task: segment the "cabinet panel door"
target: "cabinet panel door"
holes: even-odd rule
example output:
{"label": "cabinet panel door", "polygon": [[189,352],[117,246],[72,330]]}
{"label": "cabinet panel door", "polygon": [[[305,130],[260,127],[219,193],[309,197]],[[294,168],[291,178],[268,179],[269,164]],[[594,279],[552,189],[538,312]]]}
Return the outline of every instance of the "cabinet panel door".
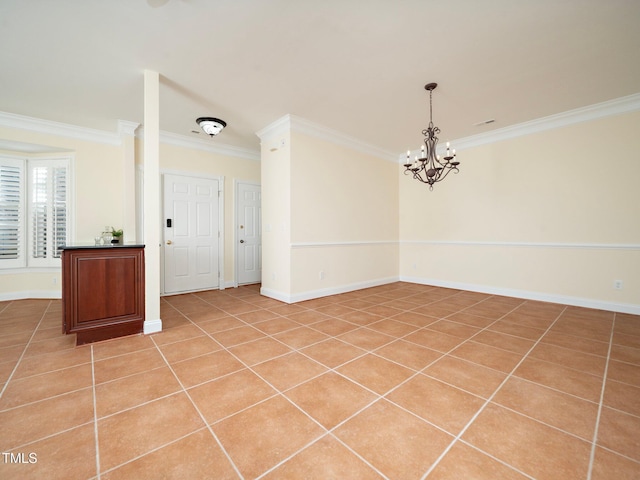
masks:
{"label": "cabinet panel door", "polygon": [[135,282],[137,258],[133,256],[124,256],[113,258],[80,258],[76,263],[76,268],[78,281],[77,288],[77,320],[78,324],[89,321],[107,318],[123,317],[136,313],[136,300],[135,289],[131,289]]}

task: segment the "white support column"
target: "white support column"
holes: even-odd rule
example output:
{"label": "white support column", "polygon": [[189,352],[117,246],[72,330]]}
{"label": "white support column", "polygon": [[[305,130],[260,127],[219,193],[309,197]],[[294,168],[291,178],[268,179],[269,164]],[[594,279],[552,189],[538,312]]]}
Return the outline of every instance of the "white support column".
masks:
{"label": "white support column", "polygon": [[160,186],[159,159],[159,73],[145,69],[144,74],[144,180],[143,187],[144,217],[143,230],[145,249],[145,314],[144,333],[146,334],[162,331],[162,322],[160,316]]}
{"label": "white support column", "polygon": [[140,236],[137,230],[136,189],[135,133],[140,123],[118,120],[118,129],[122,145],[123,152],[122,157],[123,191],[123,222],[120,227],[124,232],[124,241],[130,243],[135,243]]}

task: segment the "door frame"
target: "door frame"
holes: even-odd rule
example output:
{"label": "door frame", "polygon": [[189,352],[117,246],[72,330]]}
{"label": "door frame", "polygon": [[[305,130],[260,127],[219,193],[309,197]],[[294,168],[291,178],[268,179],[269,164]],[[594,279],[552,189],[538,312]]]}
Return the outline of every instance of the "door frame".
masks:
{"label": "door frame", "polygon": [[[165,187],[164,180],[164,174],[176,175],[194,178],[218,180],[218,228],[219,232],[218,247],[218,290],[224,290],[224,256],[225,248],[224,241],[225,237],[224,226],[224,194],[225,176],[219,176],[197,172],[168,169],[160,169],[161,180],[159,201],[161,202],[159,225],[161,242],[160,254],[160,273],[161,279],[160,292],[161,296],[170,295],[165,293],[165,251],[164,247],[166,240],[164,236],[164,218],[166,218],[164,210],[164,191]],[[179,292],[183,294],[189,292]]]}
{"label": "door frame", "polygon": [[238,278],[239,266],[239,249],[237,248],[238,242],[238,232],[239,228],[238,223],[239,187],[240,184],[244,184],[262,187],[259,181],[242,180],[234,179],[234,193],[233,230],[233,241],[234,249],[233,247],[234,263],[234,274],[233,287],[236,288],[239,286]]}

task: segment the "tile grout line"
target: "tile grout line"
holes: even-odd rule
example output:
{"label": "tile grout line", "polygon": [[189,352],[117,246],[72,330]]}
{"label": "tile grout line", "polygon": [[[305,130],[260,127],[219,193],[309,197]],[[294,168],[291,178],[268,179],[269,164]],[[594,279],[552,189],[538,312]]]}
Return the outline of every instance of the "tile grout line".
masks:
{"label": "tile grout line", "polygon": [[[422,480],[426,479],[429,475],[446,455],[456,443],[460,440],[462,436],[470,427],[491,402],[498,392],[511,378],[513,374],[517,369],[527,358],[533,349],[535,349],[540,342],[542,337],[552,328],[567,309],[566,305],[552,323],[547,328],[544,333],[524,355],[508,374],[506,378],[502,381],[490,396],[455,437],[453,441],[448,445],[436,460],[420,479]],[[515,466],[509,465],[512,469],[519,471]]]}
{"label": "tile grout line", "polygon": [[[194,434],[202,431],[207,429],[206,425],[194,431],[181,436],[180,437],[159,446],[155,447],[148,451],[140,454],[122,463],[109,468],[101,474],[109,474],[118,469],[130,463],[132,463],[148,455],[156,452],[166,447],[177,443]],[[88,480],[96,480],[99,478],[97,476],[92,478]]]}
{"label": "tile grout line", "polygon": [[95,463],[96,461],[96,470],[97,474],[95,478],[98,480],[101,478],[100,463],[99,437],[98,432],[97,404],[96,391],[95,371],[94,350],[94,345],[90,345],[91,359],[92,388],[93,409],[94,415],[93,421],[94,425],[95,446],[96,454]]}
{"label": "tile grout line", "polygon": [[457,440],[464,445],[478,452],[483,455],[485,455],[490,458],[510,469],[516,472],[530,480],[539,480],[534,477],[520,470],[514,466],[499,458],[490,453],[484,451],[472,444],[462,439]]}
{"label": "tile grout line", "polygon": [[23,350],[14,367],[3,386],[2,390],[0,390],[0,398],[2,398],[26,353],[27,350],[31,344],[36,333],[52,303],[50,300],[48,304],[44,310],[40,318],[29,339],[25,345]]}
{"label": "tile grout line", "polygon": [[[336,370],[337,367],[330,368],[296,348],[294,351],[325,367],[329,368],[328,371],[336,374],[370,392],[377,397],[366,405],[361,408],[348,417],[331,428],[327,428],[322,425],[305,411],[292,401],[282,392],[278,392],[279,395],[284,397],[288,401],[295,407],[307,416],[313,421],[321,426],[326,432],[325,434],[306,445],[299,450],[280,462],[259,476],[261,477],[267,474],[286,462],[305,449],[319,441],[321,439],[330,436],[341,444],[360,459],[371,468],[385,478],[388,478],[367,460],[336,436],[334,432],[341,426],[374,404],[382,400],[384,400],[392,404],[406,412],[433,426],[437,429],[447,433],[444,429],[418,416],[417,415],[401,406],[394,403],[386,398],[388,394],[418,375],[426,368],[440,359],[438,359],[431,362],[421,370],[414,370],[413,374],[398,385],[384,394],[380,394],[374,391]],[[384,346],[384,345],[369,349],[363,349],[363,353],[355,358],[343,363],[340,366],[348,364],[368,354],[370,354],[404,367],[396,362],[385,358],[373,352]],[[323,372],[323,373],[306,380],[300,384],[285,390],[287,391],[323,375],[328,372]],[[410,332],[389,342],[390,344],[415,332]],[[347,342],[345,342],[334,335],[330,335],[330,338],[343,342],[348,345],[352,345]],[[350,323],[349,321],[331,315],[330,317]],[[354,331],[360,328],[366,328],[366,325],[359,325]],[[473,304],[474,306],[488,299],[485,299]],[[426,326],[418,327],[416,331],[426,328]],[[498,318],[491,323],[491,325],[499,320]],[[434,323],[440,320],[441,319],[434,319]],[[461,308],[463,310],[470,307],[469,306]],[[249,365],[248,367],[253,373],[253,370]],[[514,307],[511,311],[515,310],[518,307]],[[441,358],[447,354],[442,354],[440,358]],[[257,375],[262,378],[257,372],[254,372]],[[268,381],[267,383],[273,388],[274,388]],[[312,328],[312,326],[306,325],[307,327]]]}
{"label": "tile grout line", "polygon": [[[458,436],[459,442],[466,444],[460,437],[466,430],[475,419],[482,410],[488,405],[491,400],[496,394],[497,392],[504,384],[513,374],[513,373],[531,352],[541,341],[542,337],[554,326],[557,321],[566,310],[566,305],[565,308],[559,313],[554,321],[545,329],[538,329],[542,332],[540,337],[538,339],[524,355],[518,363],[512,370],[501,384],[497,388],[491,396],[485,403],[478,413],[474,417],[471,421],[465,428]],[[270,469],[266,472],[264,472],[260,475],[261,477],[265,475],[273,470],[279,466],[285,463],[296,455],[301,451],[307,448],[314,443],[320,439],[316,439],[316,440],[301,448],[300,450]],[[254,324],[256,322],[249,323],[237,317],[233,314],[228,314],[235,318],[236,318],[246,324],[255,328],[261,332],[262,334],[279,342],[279,343],[283,343],[278,338],[274,338],[276,334],[282,332],[277,332],[272,334],[268,333],[256,328]],[[348,320],[340,318],[334,315],[329,315],[330,318],[334,318],[348,323],[352,323],[356,328],[356,330],[364,328],[364,329],[371,330],[375,331],[375,332],[385,334],[384,332],[379,332],[370,328],[370,324],[361,325],[361,324],[351,322]],[[468,309],[476,305],[483,303],[491,298],[491,296],[475,303],[471,305],[462,306],[458,311],[463,311]],[[379,347],[369,349],[365,349],[363,355],[370,353],[376,355],[374,352],[383,346],[377,346]],[[296,348],[292,347],[285,343],[284,345],[290,348],[295,352],[300,353],[307,358],[307,355],[302,352],[300,348]],[[488,325],[484,327],[480,328],[478,333],[487,329],[496,322],[500,320],[500,318],[494,320]],[[341,441],[332,433],[337,426],[329,430],[328,434],[338,441]],[[444,455],[455,443],[457,441],[454,439],[452,443],[443,454],[437,461],[438,463]],[[497,459],[499,461],[510,468],[521,473],[518,469],[513,466],[506,463]],[[384,397],[372,391],[378,398],[371,403],[371,404],[375,403]],[[448,316],[451,316],[452,314],[447,315],[447,316],[439,318],[435,318],[434,322],[441,320],[446,320]],[[313,326],[305,323],[306,324],[300,324],[300,327],[304,327],[314,329]],[[334,335],[329,335],[329,338],[335,339],[339,341],[345,341]],[[527,301],[525,301],[514,307],[511,310],[511,312],[523,305]],[[203,330],[199,325],[186,316],[190,323],[194,324],[199,327],[200,330]],[[253,368],[249,366],[244,362],[240,360],[240,362],[246,365],[249,370],[253,371]],[[335,368],[329,368],[330,371],[337,373],[342,376],[339,372],[336,372]],[[230,353],[229,347],[222,346],[223,349]],[[346,447],[360,458],[362,459],[358,454],[345,445]],[[421,327],[417,327],[417,330],[421,330],[426,328],[426,325]],[[206,335],[215,340],[209,332],[205,332]],[[281,317],[287,318],[287,316],[283,314],[276,314]],[[381,321],[385,318],[391,319],[391,317],[386,317],[382,316]],[[310,307],[310,311],[318,311],[315,309]],[[401,337],[399,337],[388,343],[393,343],[393,342]],[[312,361],[317,362],[315,359],[309,357]],[[424,368],[420,370],[419,369],[418,373],[424,371]],[[501,318],[508,314],[510,312],[506,312]],[[270,310],[266,307],[260,307],[263,309]],[[361,309],[354,309],[357,311],[364,311]],[[365,463],[370,466],[372,466],[368,463],[365,459]],[[524,474],[526,477],[531,478],[529,475]],[[402,336],[405,337],[410,334],[409,333]],[[325,435],[319,438],[324,438],[327,436]],[[406,310],[407,311],[412,311],[416,309]],[[353,381],[353,380],[347,377],[348,380]],[[178,308],[174,307],[176,310],[180,310]],[[504,334],[510,336],[510,334],[506,333]],[[435,466],[435,463],[432,467],[432,470]],[[446,354],[441,355],[446,356],[449,352]],[[322,343],[320,341],[315,343]],[[348,361],[344,363],[351,363]],[[413,378],[415,374],[410,377]],[[271,385],[268,381],[267,384]],[[365,386],[364,389],[368,390]],[[427,472],[428,475],[431,472]],[[496,332],[499,333],[504,333],[502,332]],[[249,342],[243,342],[246,343],[251,343]],[[400,323],[405,323],[404,321]],[[440,333],[445,333],[444,331]],[[355,383],[359,385],[356,381]],[[466,339],[466,341],[470,339]],[[417,344],[421,346],[423,345]],[[236,356],[232,354],[234,357]],[[319,364],[323,365],[322,363]],[[282,395],[281,393],[278,394]],[[476,447],[473,448],[477,449]]]}
{"label": "tile grout line", "polygon": [[[460,344],[453,347],[446,352],[434,351],[442,355],[419,370],[412,369],[414,373],[394,387],[389,390],[382,395],[369,389],[365,386],[341,373],[332,368],[331,370],[337,374],[354,383],[364,389],[370,391],[379,397],[375,400],[335,426],[330,430],[330,434],[340,441],[340,439],[333,435],[333,431],[375,403],[381,400],[385,400],[400,409],[439,430],[448,435],[452,434],[442,427],[433,423],[430,421],[421,417],[415,413],[401,405],[389,399],[388,396],[407,383],[420,375],[424,375],[430,378],[433,378],[425,374],[424,370],[436,363],[443,358],[450,355],[456,349],[470,340],[477,335],[486,330],[505,316],[514,311],[520,306],[518,305],[500,317],[494,320],[489,324],[481,329],[469,338],[463,340]],[[352,362],[365,355],[370,354],[386,360],[398,365],[409,368],[392,360],[387,359],[374,352],[382,347],[377,348],[373,349],[358,357],[350,360],[340,366],[345,365]],[[487,298],[468,306],[461,308],[457,313],[487,301],[490,297]],[[419,327],[416,331],[404,335],[397,339],[401,339],[418,331],[427,329],[428,325]],[[424,348],[429,348],[416,343],[409,342]],[[447,382],[434,378],[434,380],[447,384]],[[455,385],[450,385],[453,387],[464,391],[466,391]],[[446,318],[444,317],[436,320],[432,323],[435,323]],[[349,446],[345,444],[341,441],[350,451],[351,449]],[[478,395],[468,392],[470,395],[478,396]],[[437,461],[441,460],[439,457]],[[532,347],[535,347],[535,343]],[[453,443],[455,443],[455,437]],[[449,446],[450,449],[452,445]],[[432,468],[436,465],[434,464]]]}
{"label": "tile grout line", "polygon": [[[322,425],[318,422],[305,411],[301,409],[298,405],[293,402],[282,392],[261,376],[258,372],[254,371],[254,369],[239,358],[229,350],[232,347],[227,347],[221,344],[209,333],[205,331],[202,327],[191,320],[188,316],[183,314],[176,306],[171,305],[174,309],[181,313],[188,320],[199,329],[201,330],[208,336],[221,345],[221,347],[244,365],[248,369],[268,384],[272,388],[277,392],[276,396],[280,396],[290,403],[308,417],[315,423],[316,423],[327,432],[325,434],[306,445],[286,459],[285,459],[277,465],[273,467],[266,472],[264,472],[260,475],[262,476],[271,471],[278,466],[284,463],[295,456],[301,451],[320,440],[328,435],[332,436],[350,451],[363,461],[369,466],[379,473],[384,477],[381,472],[355,451],[349,446],[342,442],[339,438],[335,436],[333,432],[340,426],[364,410],[382,399],[390,401],[384,397],[390,392],[387,392],[383,395],[377,393],[364,386],[339,372],[334,368],[329,368],[329,370],[350,381],[370,392],[374,394],[377,398],[364,407],[360,409],[352,415],[335,426],[330,429],[328,429]],[[346,362],[342,365],[350,363],[355,360],[369,354],[383,358],[385,358],[375,354],[372,352],[382,347],[376,347],[376,348],[367,350],[363,348],[363,353],[357,357]],[[322,366],[327,367],[325,365],[304,353],[297,348],[294,348],[292,353],[297,353],[302,355],[314,362]],[[350,322],[333,315],[329,315],[329,317],[353,324],[357,329],[366,327],[366,325],[361,325]],[[484,299],[467,306],[461,308],[459,312],[476,305],[482,303],[492,297],[488,297]],[[414,370],[414,373],[407,379],[401,383],[401,385],[405,383],[412,378],[419,374],[424,368],[420,370]],[[255,327],[254,328],[265,335],[287,346],[288,346],[272,335],[261,331]],[[253,324],[249,324],[245,321],[235,315],[231,314],[234,318],[236,318],[249,326],[253,326]],[[315,376],[301,383],[305,383],[314,379],[322,375],[327,372],[323,372],[323,373]],[[339,339],[337,335],[330,335],[330,337],[339,341],[344,341]],[[518,308],[519,305],[514,307],[508,312],[501,316],[503,316]],[[428,422],[426,422],[432,425],[436,428],[445,432],[441,428]],[[425,325],[421,327],[418,327],[416,331],[425,329]],[[313,329],[312,325],[300,325]],[[402,407],[399,407],[402,409],[413,415],[413,412],[408,411]],[[488,327],[481,328],[476,334],[484,330]],[[437,322],[442,319],[435,318],[433,323]],[[496,319],[489,325],[492,325],[500,319]],[[399,338],[403,338],[411,334],[408,333]],[[290,390],[297,386],[292,387],[286,390]],[[396,339],[388,343],[392,343],[398,339]],[[391,390],[394,391],[398,386]],[[426,421],[419,417],[422,421]],[[382,316],[381,320],[385,318]],[[434,363],[435,362],[430,362],[430,364]],[[434,303],[433,301],[428,303]],[[411,309],[406,311],[412,311]],[[250,343],[249,341],[244,343]],[[346,344],[350,344],[347,341]],[[392,363],[398,363],[392,361]],[[392,401],[391,403],[395,405]],[[311,309],[312,311],[315,309]],[[385,359],[389,361],[391,360]],[[441,355],[444,356],[445,354]]]}
{"label": "tile grout line", "polygon": [[597,441],[600,422],[603,406],[609,366],[613,342],[613,338],[615,330],[616,313],[614,312],[609,342],[607,358],[603,375],[603,378],[599,404],[596,418],[596,422],[593,436],[589,460],[588,469],[587,480],[591,480],[597,445]]}
{"label": "tile grout line", "polygon": [[[322,435],[302,447],[280,462],[260,474],[257,478],[261,478],[294,457],[307,448],[324,438],[330,436],[334,438],[364,462],[371,468],[385,478],[388,478],[384,475],[368,461],[335,436],[332,432],[337,426],[330,429],[327,428],[319,422],[308,413],[287,397],[284,392],[291,390],[298,386],[313,380],[327,373],[328,372],[323,372],[308,379],[301,383],[282,391],[275,386],[252,368],[254,366],[248,364],[229,350],[233,347],[227,347],[219,343],[211,334],[207,332],[198,324],[192,321],[187,315],[184,316],[194,325],[222,347],[222,349],[231,355],[247,369],[267,384],[271,388],[274,390],[274,394],[248,407],[225,418],[229,418],[234,415],[274,398],[278,397],[282,398],[320,427],[324,432]],[[343,375],[331,368],[326,367],[325,365],[299,351],[296,347],[293,351],[283,355],[282,356],[288,355],[292,353],[297,353],[322,366],[328,369],[327,371],[332,371],[344,377]],[[378,397],[369,404],[359,410],[356,414],[362,411],[380,400],[382,396],[374,392],[363,386],[361,386]],[[288,346],[272,335],[273,334],[265,334],[266,336],[275,340],[284,345]],[[207,427],[211,430],[210,425],[205,421]],[[223,448],[221,442],[216,438],[222,449]],[[225,419],[219,419],[215,424]],[[365,351],[363,354],[364,355],[370,352]],[[243,322],[248,323],[241,319],[237,319]],[[179,311],[178,307],[172,307],[174,308]],[[337,338],[334,336],[330,336],[330,338]],[[191,402],[195,404],[189,396]],[[238,474],[242,477],[242,476],[238,470]],[[349,417],[350,418],[356,415],[355,414]],[[236,315],[232,315],[236,319]],[[346,420],[340,423],[340,424],[344,423]],[[197,411],[200,413],[196,406]],[[225,454],[227,453],[225,449]]]}
{"label": "tile grout line", "polygon": [[[236,473],[238,474],[239,478],[244,478],[239,469],[222,443],[209,424],[180,379],[166,358],[153,337],[151,339],[157,350],[162,357],[165,363],[170,370],[183,392],[186,396],[191,404],[198,414],[198,415],[204,423],[205,427],[210,433]],[[165,446],[174,442],[170,442],[163,446]],[[192,434],[196,432],[191,432]]]}
{"label": "tile grout line", "polygon": [[[590,459],[589,463],[588,468],[589,475],[591,475],[591,471],[593,467],[594,459],[599,449],[604,447],[599,446],[596,444],[597,436],[597,431],[600,421],[600,413],[604,411],[605,406],[604,401],[605,383],[607,382],[607,371],[606,367],[602,379],[602,388],[600,397],[600,401],[596,400],[593,401],[594,405],[599,405],[597,418],[596,421],[596,428],[594,432]],[[268,474],[277,468],[281,465],[284,464],[290,460],[304,450],[309,448],[315,443],[321,439],[326,439],[324,438],[330,437],[337,440],[338,442],[343,443],[334,435],[333,430],[329,430],[329,431],[315,440],[310,442],[306,445],[302,447],[297,451],[290,456],[283,460],[275,466],[270,468],[269,470],[260,474],[259,477],[261,478]],[[528,478],[533,478],[528,475],[523,473],[518,470],[513,466],[491,455],[479,448],[471,444],[466,440],[461,437],[465,433],[461,432],[458,439],[453,441],[454,442],[448,446],[447,451],[455,447],[456,441],[463,445],[470,447],[477,451],[486,455],[498,461],[504,465],[524,475]],[[241,321],[248,326],[255,328],[261,332],[265,337],[273,339],[280,343],[282,343],[293,350],[295,352],[302,353],[303,356],[307,356],[300,351],[305,347],[295,348],[281,341],[277,338],[275,338],[277,334],[282,332],[268,333],[263,331],[255,327],[255,322],[250,323],[247,321],[241,319],[235,315],[226,313],[230,316],[236,318]],[[515,371],[521,363],[526,358],[524,357],[531,358],[532,349],[539,345],[543,340],[544,335],[555,325],[557,325],[557,321],[561,318],[558,317],[547,329],[546,332],[542,330],[544,332],[540,338],[534,344],[524,355],[524,356],[512,371],[508,375],[505,381],[506,381],[510,378],[515,378]],[[93,383],[92,387],[93,391],[94,415],[94,428],[97,442],[98,425],[97,422],[96,397],[96,388],[95,379],[94,372],[95,374],[94,366],[96,361],[93,353],[93,345],[92,348],[91,352],[92,376]],[[164,448],[168,445],[170,445],[183,439],[196,432],[200,432],[206,428],[210,428],[207,423],[206,426],[204,426],[194,432],[188,434],[178,439],[160,446],[146,453],[135,458],[129,460],[119,465],[109,469],[108,472],[110,472],[124,465],[132,462],[139,458],[140,458],[149,453]],[[31,360],[31,356],[23,358],[28,347],[34,345],[32,344],[37,343],[34,336],[32,335],[25,348],[22,353],[21,357],[17,360],[16,369],[21,365],[21,361]],[[612,342],[613,334],[613,328],[609,341],[609,347],[605,365],[613,367],[613,364],[609,361],[612,360],[611,356],[613,341]],[[492,400],[498,394],[500,389],[505,385],[503,381],[492,394],[490,399],[481,407],[481,410],[485,410],[487,406]],[[36,325],[34,332],[34,334],[42,333],[42,330],[39,330],[42,326],[41,322],[44,322],[46,318],[44,315]],[[271,398],[278,396],[282,396],[287,397],[282,393],[296,387],[294,386],[282,392],[276,391]],[[373,352],[383,347],[381,346],[369,349],[366,349],[364,354],[369,353],[377,355]],[[196,323],[189,318],[189,316],[185,315],[180,312],[182,317],[187,319],[190,323],[195,325],[199,327],[199,323]],[[347,445],[343,444],[346,447],[359,458],[364,461],[367,465],[371,466],[368,462],[358,455],[355,451],[351,450]],[[370,329],[370,324],[362,325],[355,323],[353,324],[358,328]],[[235,299],[250,303],[251,297],[243,297]],[[445,317],[437,318],[435,320],[436,322],[440,320],[447,320],[452,314],[450,314]],[[226,350],[228,353],[232,353],[228,350],[235,347],[235,345],[231,347],[227,347],[221,346],[222,350]],[[346,342],[337,337],[329,334],[329,337],[341,342]],[[99,466],[99,457],[97,449],[98,446],[96,442],[96,461]],[[204,332],[206,336],[214,340],[214,342],[218,343],[212,335],[206,332]],[[284,314],[276,314],[278,318],[288,318],[288,315]],[[332,315],[330,315],[331,318],[335,318],[346,322],[351,323],[350,321],[342,319]],[[310,328],[309,324],[300,324],[299,326],[303,328]],[[459,311],[466,310],[472,306],[463,306]],[[259,309],[269,310],[269,307],[258,306],[258,310]],[[465,430],[472,428],[472,423],[469,423],[465,428]],[[477,412],[472,421],[476,421],[478,415],[482,412]],[[99,479],[101,474],[98,469],[98,477],[92,477],[94,480]],[[154,340],[154,346],[156,349],[160,349],[160,347]],[[377,402],[381,398],[385,398],[376,394],[379,398],[375,399],[373,403]],[[254,365],[247,367],[249,371],[253,371]],[[182,390],[188,394],[187,390],[182,384],[181,386]],[[322,365],[322,362],[315,361],[313,358],[307,357],[311,360]],[[442,459],[444,457],[444,453],[441,459],[440,457],[437,461],[443,464]],[[587,445],[589,442],[588,435],[584,440]],[[168,305],[171,305],[172,308],[179,311],[179,309],[167,302]],[[495,333],[501,333],[508,336],[513,335],[508,333],[500,332]],[[353,382],[358,385],[360,385],[359,383],[346,377],[349,380]],[[561,345],[555,345],[559,348],[568,348]],[[73,427],[64,431],[70,431],[78,427]],[[622,455],[619,453],[605,448],[605,449],[617,454]],[[314,308],[309,308],[309,311],[318,311]],[[426,326],[422,327],[418,327],[418,330],[423,329],[428,327]],[[15,376],[12,372],[13,378],[13,382],[15,385]],[[329,367],[329,371],[335,371],[335,369]],[[101,473],[107,476],[107,470]],[[490,325],[480,329],[483,330],[487,329]],[[449,333],[443,332],[439,332],[446,335],[450,335]],[[188,391],[191,391],[194,386],[190,386]],[[629,460],[639,463],[634,459],[629,458]],[[243,365],[248,365],[248,364],[240,360]],[[361,308],[355,310],[359,311],[365,311]],[[176,393],[180,392],[180,390],[176,390],[172,395]],[[547,425],[543,422],[539,420],[535,420],[546,425]],[[53,434],[46,438],[52,437],[57,434]],[[444,383],[448,383],[442,380],[436,379]],[[87,426],[91,420],[83,425]],[[415,311],[416,309],[406,310],[407,311]],[[424,345],[417,344],[424,348],[429,348],[422,346]],[[394,363],[397,363],[392,360],[386,359]],[[177,342],[185,340],[189,339],[184,339],[182,340],[177,340]],[[444,358],[447,354],[441,354]],[[451,385],[456,388],[460,388],[455,385]],[[552,425],[548,425],[553,428],[557,428]],[[14,368],[14,373],[17,374],[17,372]],[[48,312],[50,308],[46,306]],[[421,372],[428,367],[424,367]],[[383,332],[377,332],[380,333],[387,335]],[[227,376],[235,373],[234,371]],[[607,383],[610,385],[612,380]],[[523,379],[528,382],[530,382],[529,380]],[[614,326],[615,324],[615,316],[614,318]],[[267,385],[271,385],[268,381]],[[607,410],[611,407],[607,406]],[[449,320],[454,322],[456,320]],[[198,329],[203,330],[202,327]],[[165,365],[167,362],[165,358]],[[467,360],[461,359],[464,361],[469,361]],[[211,424],[214,426],[215,422]],[[408,333],[403,336],[409,335]],[[206,301],[206,303],[212,304]],[[562,312],[566,312],[566,309]],[[373,313],[372,311],[367,313]],[[321,341],[315,343],[321,343]],[[249,341],[244,343],[250,343]],[[361,348],[355,345],[357,348]],[[498,346],[493,348],[499,348]],[[490,368],[489,366],[484,368]],[[528,415],[522,414],[520,414],[526,416]],[[433,467],[434,470],[437,467]],[[430,475],[428,473],[424,475]],[[561,312],[560,316],[563,314]],[[390,316],[386,318],[391,318]],[[349,363],[348,361],[344,363]],[[471,391],[467,393],[472,393]],[[494,321],[492,324],[496,322]],[[232,354],[232,356],[236,356]],[[348,342],[345,343],[349,344]],[[339,367],[334,368],[340,368]],[[9,382],[9,380],[6,381]]]}

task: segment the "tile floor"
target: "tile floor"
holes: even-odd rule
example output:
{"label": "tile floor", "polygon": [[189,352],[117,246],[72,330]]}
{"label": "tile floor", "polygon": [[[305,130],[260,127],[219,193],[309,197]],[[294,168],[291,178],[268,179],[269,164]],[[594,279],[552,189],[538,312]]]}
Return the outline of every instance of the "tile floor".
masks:
{"label": "tile floor", "polygon": [[405,283],[397,283],[290,305],[260,296],[256,286],[162,298],[161,311],[165,331],[149,336],[133,336],[75,348],[73,336],[61,336],[61,301],[29,300],[0,302],[0,479],[229,479],[371,479],[640,479],[640,317]]}

